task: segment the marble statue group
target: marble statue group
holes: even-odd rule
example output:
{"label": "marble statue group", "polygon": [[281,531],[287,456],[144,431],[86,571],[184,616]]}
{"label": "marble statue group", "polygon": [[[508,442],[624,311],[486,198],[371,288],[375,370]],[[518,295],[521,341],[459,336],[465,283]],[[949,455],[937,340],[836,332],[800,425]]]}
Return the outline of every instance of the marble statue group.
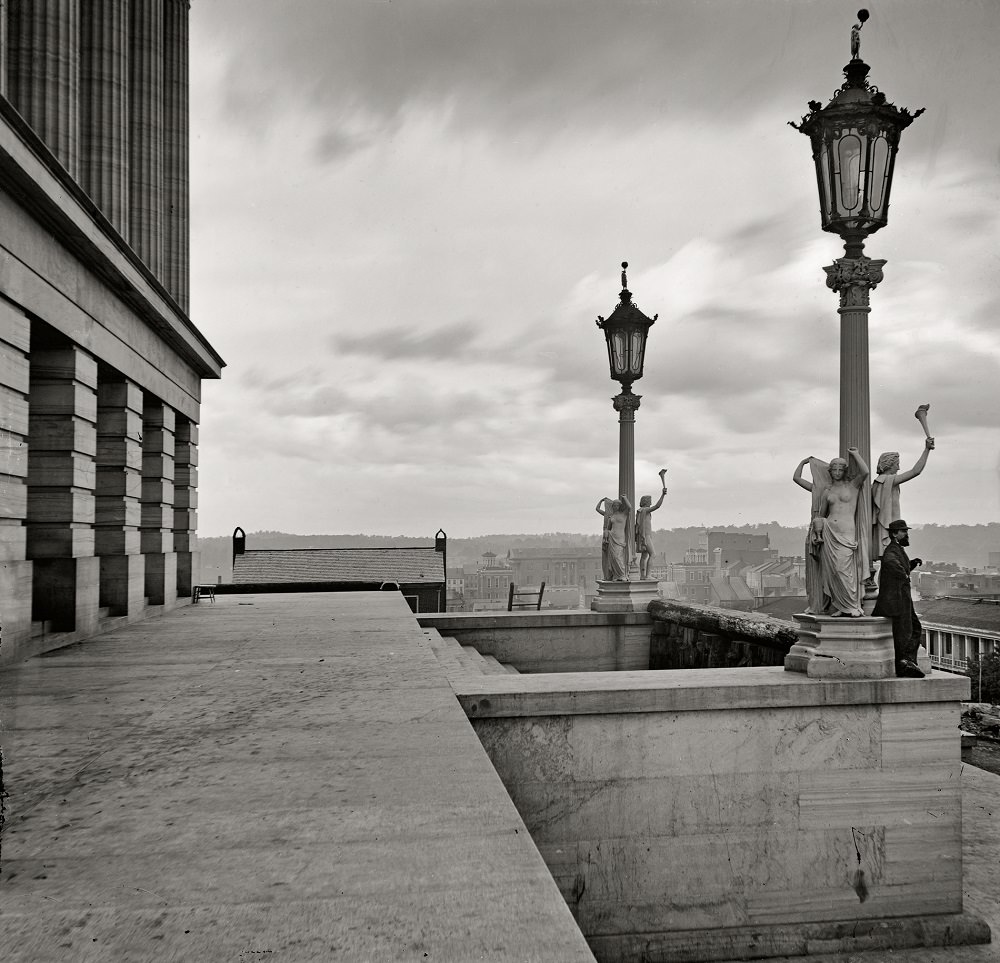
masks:
{"label": "marble statue group", "polygon": [[633,559],[638,559],[640,579],[649,579],[650,567],[655,554],[652,529],[651,514],[660,508],[667,491],[664,481],[666,469],[661,469],[659,473],[661,484],[661,495],[654,505],[650,495],[642,495],[633,520],[632,513],[633,508],[627,495],[622,492],[616,500],[606,497],[599,500],[595,509],[604,519],[602,535],[602,574],[605,581],[628,581]]}
{"label": "marble statue group", "polygon": [[[811,493],[811,518],[806,541],[806,587],[809,613],[839,617],[862,617],[866,585],[874,587],[874,565],[894,542],[891,536],[893,524],[900,519],[899,486],[922,473],[935,442],[927,427],[928,405],[921,405],[915,414],[925,431],[925,449],[912,469],[899,473],[899,452],[883,452],[877,463],[877,476],[871,484],[871,498],[862,497],[870,470],[856,447],[848,450],[848,459],[837,457],[828,463],[814,457],[804,458],[793,473],[793,482]],[[811,480],[803,478],[803,470],[809,465]]]}

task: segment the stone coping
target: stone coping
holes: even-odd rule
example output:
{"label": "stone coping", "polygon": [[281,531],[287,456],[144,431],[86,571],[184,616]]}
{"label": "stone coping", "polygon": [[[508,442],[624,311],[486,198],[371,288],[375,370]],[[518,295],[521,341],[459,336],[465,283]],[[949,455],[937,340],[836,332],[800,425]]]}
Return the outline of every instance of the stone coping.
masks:
{"label": "stone coping", "polygon": [[463,630],[503,627],[547,627],[651,624],[651,616],[645,612],[626,612],[604,613],[581,609],[561,610],[532,610],[473,613],[418,613],[417,620],[422,627],[435,627],[443,634],[447,634],[449,626]]}
{"label": "stone coping", "polygon": [[473,718],[649,712],[710,711],[731,709],[965,701],[969,699],[971,680],[946,672],[935,672],[923,679],[817,680],[776,667],[754,668],[555,673],[477,676],[457,681],[453,687],[466,713]]}

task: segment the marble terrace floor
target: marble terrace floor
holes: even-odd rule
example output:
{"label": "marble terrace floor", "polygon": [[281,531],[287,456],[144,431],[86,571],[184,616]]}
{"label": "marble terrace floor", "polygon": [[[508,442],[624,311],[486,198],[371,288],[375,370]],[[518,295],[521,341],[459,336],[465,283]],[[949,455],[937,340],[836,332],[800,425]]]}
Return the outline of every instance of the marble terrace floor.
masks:
{"label": "marble terrace floor", "polygon": [[[402,597],[388,593],[319,593],[306,595],[221,596],[0,671],[0,728],[7,821],[0,842],[0,957],[7,963],[115,961],[424,961],[587,961],[593,958]],[[963,773],[965,906],[991,922],[992,946],[810,958],[825,963],[974,963],[1000,960],[1000,777],[966,766]]]}

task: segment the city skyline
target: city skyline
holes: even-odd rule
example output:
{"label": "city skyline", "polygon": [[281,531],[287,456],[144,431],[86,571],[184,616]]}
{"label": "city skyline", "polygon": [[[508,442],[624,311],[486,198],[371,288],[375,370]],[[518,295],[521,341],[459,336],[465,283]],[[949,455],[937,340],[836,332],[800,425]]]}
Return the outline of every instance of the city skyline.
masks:
{"label": "city skyline", "polygon": [[[630,261],[629,286],[643,312],[660,316],[651,331],[636,427],[636,493],[655,492],[659,467],[670,469],[658,526],[766,522],[805,525],[810,507],[790,478],[800,458],[836,454],[838,413],[837,297],[825,287],[822,267],[843,253],[838,238],[821,233],[809,142],[786,125],[839,87],[857,3],[487,4],[293,3],[217,2],[192,5],[192,318],[229,363],[221,382],[204,385],[199,530],[205,537],[252,529],[413,535],[598,531],[597,498],[617,494],[617,422],[602,335],[592,323],[617,303],[620,260]],[[924,439],[912,411],[927,402],[937,446],[923,475],[904,488],[902,511],[910,523],[963,524],[1000,519],[997,275],[1000,180],[997,136],[983,120],[1000,90],[991,55],[1000,20],[995,4],[873,3],[860,45],[874,82],[896,105],[927,110],[902,136],[888,227],[869,238],[866,254],[888,260],[871,314],[872,454],[899,449],[904,470],[917,461]]]}

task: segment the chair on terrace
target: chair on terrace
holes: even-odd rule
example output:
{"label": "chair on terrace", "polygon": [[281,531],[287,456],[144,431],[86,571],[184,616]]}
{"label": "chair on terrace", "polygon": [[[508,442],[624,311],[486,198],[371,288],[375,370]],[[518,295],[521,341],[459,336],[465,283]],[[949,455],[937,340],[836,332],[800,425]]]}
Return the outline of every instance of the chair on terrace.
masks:
{"label": "chair on terrace", "polygon": [[544,580],[539,587],[518,588],[515,583],[509,583],[508,612],[517,609],[531,609],[540,610],[545,586]]}

